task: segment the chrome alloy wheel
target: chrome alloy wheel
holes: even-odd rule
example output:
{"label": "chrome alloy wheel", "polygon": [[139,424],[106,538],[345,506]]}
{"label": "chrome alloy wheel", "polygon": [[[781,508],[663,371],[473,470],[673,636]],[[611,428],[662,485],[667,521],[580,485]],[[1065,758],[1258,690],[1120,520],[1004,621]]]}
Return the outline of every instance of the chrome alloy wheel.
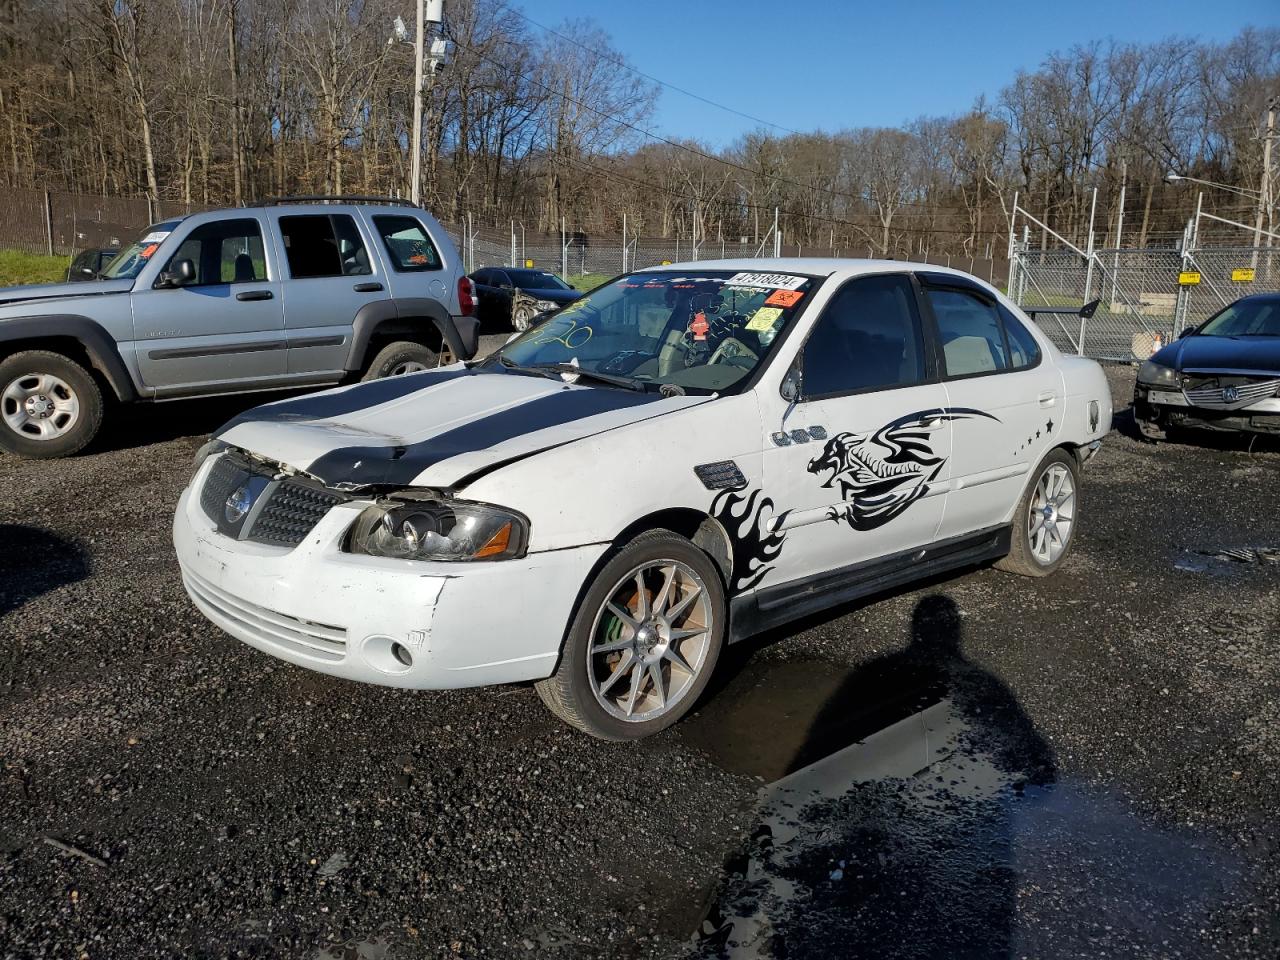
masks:
{"label": "chrome alloy wheel", "polygon": [[20,376],[9,383],[0,394],[0,414],[8,427],[21,436],[31,439],[45,441],[61,437],[74,427],[80,416],[80,402],[74,390],[62,379],[48,373],[32,373]]}
{"label": "chrome alloy wheel", "polygon": [[523,332],[527,331],[535,314],[534,310],[527,305],[517,308],[513,315],[512,321],[514,329],[518,332]]}
{"label": "chrome alloy wheel", "polygon": [[668,713],[689,694],[711,648],[713,609],[704,582],[689,565],[675,560],[652,560],[634,569],[614,586],[592,624],[587,665],[588,679],[597,702],[612,716],[627,722],[651,721]]}
{"label": "chrome alloy wheel", "polygon": [[404,361],[392,367],[386,376],[393,377],[422,372],[428,370],[428,366],[416,361]]}
{"label": "chrome alloy wheel", "polygon": [[1028,530],[1031,552],[1038,563],[1047,566],[1056,562],[1067,548],[1074,522],[1075,498],[1074,480],[1069,469],[1061,463],[1051,463],[1040,477],[1031,499],[1028,520]]}

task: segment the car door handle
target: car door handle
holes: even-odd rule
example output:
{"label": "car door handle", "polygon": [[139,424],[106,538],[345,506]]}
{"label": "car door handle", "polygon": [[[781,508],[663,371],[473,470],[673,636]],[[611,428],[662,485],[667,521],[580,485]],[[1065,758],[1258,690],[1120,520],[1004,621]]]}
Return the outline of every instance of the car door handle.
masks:
{"label": "car door handle", "polygon": [[260,301],[273,299],[273,293],[269,290],[254,290],[236,293],[236,299],[239,301]]}
{"label": "car door handle", "polygon": [[378,282],[362,282],[354,284],[353,290],[357,292],[378,292],[384,289],[382,284]]}
{"label": "car door handle", "polygon": [[1055,393],[1051,392],[1045,392],[1040,394],[1038,398],[1039,406],[1043,408],[1048,408],[1054,406],[1056,403],[1057,397]]}

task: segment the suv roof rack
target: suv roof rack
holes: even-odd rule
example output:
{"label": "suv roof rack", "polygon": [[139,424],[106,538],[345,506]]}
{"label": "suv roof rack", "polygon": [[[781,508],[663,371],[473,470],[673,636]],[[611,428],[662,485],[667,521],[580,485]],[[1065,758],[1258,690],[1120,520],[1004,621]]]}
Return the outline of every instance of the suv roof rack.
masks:
{"label": "suv roof rack", "polygon": [[407,199],[377,196],[349,195],[297,195],[293,196],[270,197],[249,206],[273,206],[289,204],[313,203],[328,204],[369,204],[414,207],[418,206]]}

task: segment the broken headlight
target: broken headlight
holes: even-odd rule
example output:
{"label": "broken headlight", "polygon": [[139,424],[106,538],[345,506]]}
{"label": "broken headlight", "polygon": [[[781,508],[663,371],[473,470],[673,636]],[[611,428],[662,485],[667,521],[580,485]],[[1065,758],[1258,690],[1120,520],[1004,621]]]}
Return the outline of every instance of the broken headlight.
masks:
{"label": "broken headlight", "polygon": [[517,513],[488,505],[461,501],[434,499],[409,500],[381,501],[362,512],[352,529],[348,545],[351,552],[392,558],[443,561],[500,560],[523,556],[528,537],[528,521]]}
{"label": "broken headlight", "polygon": [[206,461],[210,458],[219,454],[228,449],[229,444],[217,439],[211,439],[199,448],[193,459],[192,481]]}
{"label": "broken headlight", "polygon": [[1176,370],[1149,360],[1142,363],[1138,369],[1137,378],[1140,383],[1154,386],[1178,388],[1179,384],[1178,374]]}

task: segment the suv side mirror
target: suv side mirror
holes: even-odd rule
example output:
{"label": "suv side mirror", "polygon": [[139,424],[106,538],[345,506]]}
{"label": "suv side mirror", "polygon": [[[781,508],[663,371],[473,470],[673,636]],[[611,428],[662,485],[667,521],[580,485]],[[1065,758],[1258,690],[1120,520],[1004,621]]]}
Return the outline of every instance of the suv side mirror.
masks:
{"label": "suv side mirror", "polygon": [[168,289],[191,283],[196,277],[195,267],[192,261],[188,259],[173,261],[168,270],[161,273],[157,280],[156,287]]}
{"label": "suv side mirror", "polygon": [[781,396],[790,403],[797,403],[802,398],[802,366],[803,354],[799,354],[794,361],[781,382],[780,389]]}

